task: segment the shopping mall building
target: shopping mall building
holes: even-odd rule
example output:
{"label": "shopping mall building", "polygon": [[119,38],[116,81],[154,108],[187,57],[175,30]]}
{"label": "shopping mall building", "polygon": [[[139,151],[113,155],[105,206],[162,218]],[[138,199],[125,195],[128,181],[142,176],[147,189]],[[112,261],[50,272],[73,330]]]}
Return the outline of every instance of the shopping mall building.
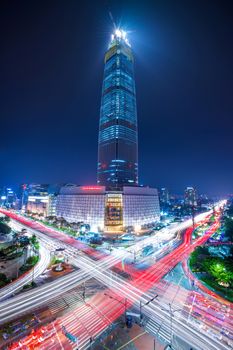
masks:
{"label": "shopping mall building", "polygon": [[160,217],[159,203],[157,190],[149,187],[142,187],[124,186],[121,191],[107,191],[105,186],[82,186],[68,185],[61,188],[60,193],[57,199],[57,216],[65,218],[68,222],[82,222],[90,224],[92,230],[103,230],[109,232],[119,232],[124,231],[126,227],[131,227],[136,231],[144,227],[149,224],[152,224],[158,221]]}

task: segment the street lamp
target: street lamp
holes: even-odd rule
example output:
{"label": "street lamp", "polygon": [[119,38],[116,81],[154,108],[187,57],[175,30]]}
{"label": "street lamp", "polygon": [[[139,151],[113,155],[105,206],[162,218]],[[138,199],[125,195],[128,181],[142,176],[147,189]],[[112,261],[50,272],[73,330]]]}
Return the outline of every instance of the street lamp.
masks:
{"label": "street lamp", "polygon": [[130,249],[129,252],[129,253],[133,254],[133,259],[134,263],[136,263],[137,255],[137,254],[136,250],[131,251]]}
{"label": "street lamp", "polygon": [[160,310],[167,311],[169,313],[170,319],[170,330],[171,328],[170,335],[170,343],[169,345],[172,350],[172,346],[173,332],[173,319],[175,312],[179,312],[183,310],[181,309],[172,309],[172,307],[171,303],[168,304],[169,308],[169,309],[160,308],[162,309]]}
{"label": "street lamp", "polygon": [[85,303],[86,291],[86,285],[84,280],[83,286],[83,290],[82,294],[83,300]]}
{"label": "street lamp", "polygon": [[33,288],[34,276],[34,266],[36,265],[33,265],[32,272],[32,284],[31,282],[32,286]]}
{"label": "street lamp", "polygon": [[142,325],[143,316],[142,313],[142,307],[146,306],[150,303],[159,296],[156,294],[155,296],[145,303],[143,305],[141,299],[140,302],[140,325]]}
{"label": "street lamp", "polygon": [[120,300],[116,298],[115,298],[112,296],[106,293],[104,293],[104,295],[109,297],[109,298],[117,301],[123,305],[124,305],[125,311],[125,322],[126,324],[127,316],[126,318],[127,303],[127,298],[124,298],[124,302],[123,302]]}

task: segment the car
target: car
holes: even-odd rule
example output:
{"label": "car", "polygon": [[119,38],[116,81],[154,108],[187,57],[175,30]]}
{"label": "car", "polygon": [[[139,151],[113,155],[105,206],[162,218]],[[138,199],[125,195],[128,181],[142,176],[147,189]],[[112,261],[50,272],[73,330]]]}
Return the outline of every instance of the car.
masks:
{"label": "car", "polygon": [[131,234],[122,234],[124,235],[120,236],[120,239],[124,241],[134,241],[135,240],[135,236]]}
{"label": "car", "polygon": [[9,337],[8,333],[2,333],[2,338],[3,336],[4,340],[8,339]]}
{"label": "car", "polygon": [[154,248],[152,244],[148,245],[142,249],[142,251],[141,255],[144,257],[151,255],[154,251]]}

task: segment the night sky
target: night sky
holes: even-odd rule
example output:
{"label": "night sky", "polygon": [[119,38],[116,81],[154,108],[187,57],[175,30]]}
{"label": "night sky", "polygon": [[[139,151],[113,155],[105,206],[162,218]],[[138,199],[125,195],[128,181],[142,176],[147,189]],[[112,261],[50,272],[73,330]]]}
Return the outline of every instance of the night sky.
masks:
{"label": "night sky", "polygon": [[4,1],[0,4],[1,49],[0,60],[1,137],[0,142],[0,186],[7,185],[15,186],[21,183],[53,183],[70,182],[80,184],[94,184],[96,180],[98,125],[103,69],[103,59],[113,28],[108,12],[111,11],[116,22],[129,32],[128,37],[134,50],[139,132],[139,183],[157,187],[166,186],[173,192],[182,193],[185,186],[190,185],[196,186],[199,192],[221,194],[233,192],[233,14],[232,1],[175,0],[147,1],[82,1],[75,0],[25,1]]}

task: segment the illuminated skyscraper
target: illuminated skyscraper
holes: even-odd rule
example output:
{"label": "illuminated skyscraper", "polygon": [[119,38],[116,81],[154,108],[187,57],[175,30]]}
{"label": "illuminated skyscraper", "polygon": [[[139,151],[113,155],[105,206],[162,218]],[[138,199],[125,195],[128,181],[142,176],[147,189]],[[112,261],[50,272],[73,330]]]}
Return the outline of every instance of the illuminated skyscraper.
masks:
{"label": "illuminated skyscraper", "polygon": [[138,145],[137,122],[136,101],[132,51],[124,31],[116,30],[112,37],[109,47],[105,55],[105,64],[100,114],[98,152],[98,185],[81,186],[69,185],[62,187],[58,196],[56,206],[56,216],[65,218],[68,222],[78,222],[83,221],[91,226],[93,232],[98,230],[110,233],[121,233],[129,230],[138,232],[142,229],[150,229],[160,218],[159,202],[157,189],[153,188],[138,186]]}
{"label": "illuminated skyscraper", "polygon": [[197,204],[197,192],[195,188],[191,187],[187,187],[185,190],[184,197],[184,204],[188,206],[196,206]]}
{"label": "illuminated skyscraper", "polygon": [[98,174],[97,178],[98,184],[103,185],[110,189],[120,189],[124,186],[136,186],[138,183],[138,146],[137,121],[136,100],[134,74],[134,61],[132,51],[125,32],[121,30],[116,30],[112,36],[110,44],[105,56],[105,62],[100,115],[98,149]]}
{"label": "illuminated skyscraper", "polygon": [[169,204],[170,200],[169,196],[169,192],[167,188],[161,188],[160,193],[160,200],[162,204]]}

